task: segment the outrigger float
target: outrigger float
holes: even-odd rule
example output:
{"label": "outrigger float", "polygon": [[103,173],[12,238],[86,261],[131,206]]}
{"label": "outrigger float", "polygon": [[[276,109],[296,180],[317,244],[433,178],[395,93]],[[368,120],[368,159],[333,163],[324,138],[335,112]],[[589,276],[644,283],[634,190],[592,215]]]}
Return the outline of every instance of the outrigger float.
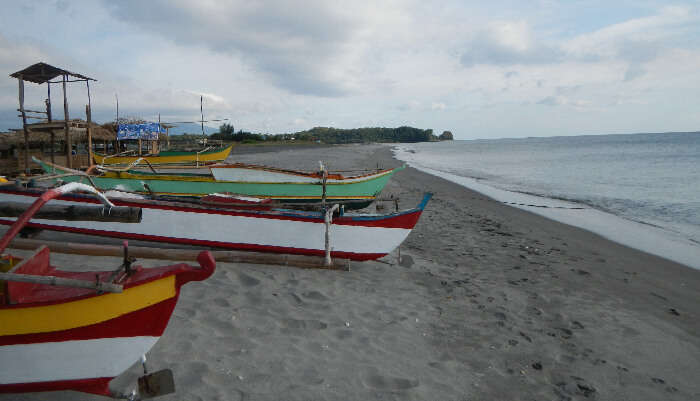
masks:
{"label": "outrigger float", "polygon": [[[26,226],[46,230],[175,244],[184,244],[210,248],[217,248],[288,254],[313,255],[355,260],[372,260],[387,255],[400,245],[411,232],[432,195],[426,194],[420,204],[413,209],[387,214],[345,214],[333,218],[334,207],[320,212],[279,209],[260,210],[252,209],[241,209],[237,206],[226,207],[224,202],[218,202],[218,206],[180,202],[144,199],[111,198],[115,205],[141,208],[142,220],[139,224],[116,222],[34,220]],[[0,202],[11,202],[29,204],[42,194],[41,190],[4,185],[0,189]],[[60,197],[56,202],[63,205],[87,205],[99,202],[93,195],[67,194]],[[13,224],[13,218],[0,218],[0,224]]]}
{"label": "outrigger float", "polygon": [[[199,253],[199,268],[184,264],[150,268],[132,266],[125,247],[124,263],[118,270],[77,272],[60,270],[50,265],[48,248],[40,247],[29,257],[23,260],[7,255],[2,256],[2,266],[9,272],[0,273],[0,318],[0,393],[13,393],[64,390],[71,390],[114,397],[132,399],[147,398],[173,391],[172,374],[169,369],[149,374],[139,379],[139,393],[115,394],[109,388],[110,381],[141,359],[145,366],[145,355],[163,334],[178,299],[181,286],[191,281],[205,280],[214,272],[215,263],[210,253],[206,251]],[[27,224],[34,213],[49,200],[62,197],[75,190],[97,192],[89,186],[74,183],[46,191],[30,198],[34,202],[12,225],[0,241],[1,253],[16,235]],[[105,197],[102,202],[112,205]]]}

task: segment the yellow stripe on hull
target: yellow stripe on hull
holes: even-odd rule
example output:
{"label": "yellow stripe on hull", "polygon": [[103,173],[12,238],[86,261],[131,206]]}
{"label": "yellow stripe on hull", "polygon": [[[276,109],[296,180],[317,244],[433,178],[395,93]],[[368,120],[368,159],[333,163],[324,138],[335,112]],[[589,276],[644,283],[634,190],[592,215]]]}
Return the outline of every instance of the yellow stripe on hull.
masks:
{"label": "yellow stripe on hull", "polygon": [[192,164],[198,161],[202,163],[223,161],[227,158],[232,148],[232,145],[217,152],[203,153],[197,156],[195,153],[182,155],[162,156],[129,156],[107,157],[93,152],[93,156],[97,164],[106,165],[126,165],[134,162],[141,157],[153,165],[166,164]]}
{"label": "yellow stripe on hull", "polygon": [[175,275],[167,277],[127,289],[122,293],[110,293],[74,301],[43,306],[14,308],[0,310],[0,336],[49,332],[76,328],[103,322],[142,309],[176,296],[175,283]]}

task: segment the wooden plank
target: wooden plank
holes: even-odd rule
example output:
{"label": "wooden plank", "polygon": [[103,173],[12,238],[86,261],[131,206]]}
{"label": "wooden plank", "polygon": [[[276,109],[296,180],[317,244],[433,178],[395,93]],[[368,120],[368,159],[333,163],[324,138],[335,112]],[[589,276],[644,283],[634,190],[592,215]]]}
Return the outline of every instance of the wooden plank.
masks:
{"label": "wooden plank", "polygon": [[[292,255],[237,251],[211,251],[215,260],[221,262],[292,266],[300,268],[316,268],[349,271],[349,260],[336,258],[330,266],[324,266],[324,257],[316,256]],[[42,245],[48,246],[52,252],[93,256],[106,256],[123,257],[123,248],[119,246],[94,244],[63,242],[15,238],[8,247],[15,249],[33,250]],[[201,250],[155,248],[149,247],[129,246],[129,255],[137,258],[184,261],[196,261]]]}
{"label": "wooden plank", "polygon": [[63,286],[68,287],[93,289],[97,291],[116,293],[121,293],[123,290],[123,286],[117,284],[83,280],[71,279],[53,276],[43,276],[9,273],[0,273],[0,280],[8,281],[32,283],[55,286]]}
{"label": "wooden plank", "polygon": [[27,112],[34,113],[45,114],[49,114],[45,111],[38,111],[26,109],[19,108],[21,109],[17,109],[18,112],[23,112],[21,111]]}

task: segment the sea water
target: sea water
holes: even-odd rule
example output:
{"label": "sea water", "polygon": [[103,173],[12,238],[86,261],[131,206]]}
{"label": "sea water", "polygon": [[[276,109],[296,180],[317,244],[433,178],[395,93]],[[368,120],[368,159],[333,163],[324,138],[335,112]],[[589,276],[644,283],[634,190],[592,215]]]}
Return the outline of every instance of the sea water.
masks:
{"label": "sea water", "polygon": [[589,230],[617,242],[700,269],[700,133],[658,133],[654,134],[598,135],[563,137],[454,141],[397,145],[393,150],[397,158],[416,168],[471,188],[502,202],[531,211],[552,219]]}

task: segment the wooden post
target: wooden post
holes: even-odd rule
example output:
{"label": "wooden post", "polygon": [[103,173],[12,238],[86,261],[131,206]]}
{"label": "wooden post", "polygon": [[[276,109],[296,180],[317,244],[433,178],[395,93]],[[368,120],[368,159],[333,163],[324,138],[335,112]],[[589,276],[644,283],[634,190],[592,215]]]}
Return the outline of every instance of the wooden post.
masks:
{"label": "wooden post", "polygon": [[52,128],[50,131],[51,149],[50,148],[51,162],[54,163],[55,163],[55,132]]}
{"label": "wooden post", "polygon": [[331,253],[330,240],[330,229],[332,221],[332,216],[335,210],[339,208],[339,204],[334,204],[329,210],[325,211],[324,221],[325,225],[325,253],[324,266],[331,266],[332,262],[330,254]]}
{"label": "wooden post", "polygon": [[51,82],[47,81],[47,98],[45,102],[46,104],[46,110],[48,121],[51,122],[52,120],[51,99],[50,83]]}
{"label": "wooden post", "polygon": [[89,79],[86,79],[87,92],[88,100],[88,105],[86,106],[87,122],[87,128],[88,150],[88,165],[90,168],[93,164],[93,157],[91,129],[91,99],[90,92]]}
{"label": "wooden post", "polygon": [[160,151],[160,134],[159,136],[161,129],[161,121],[160,112],[158,115],[158,125],[157,142],[156,140],[154,151],[151,153],[158,154]]}
{"label": "wooden post", "polygon": [[325,165],[324,165],[322,161],[318,161],[321,169],[322,179],[322,207],[325,211],[326,204],[327,190],[327,169]]}
{"label": "wooden post", "polygon": [[[47,98],[45,102],[46,104],[46,110],[48,122],[52,122],[51,98],[50,91],[50,82],[47,81]],[[55,164],[55,156],[54,152],[55,146],[55,134],[53,128],[50,131],[50,152],[51,162]]]}
{"label": "wooden post", "polygon": [[24,160],[25,168],[25,172],[28,176],[30,174],[29,161],[29,148],[28,131],[26,125],[27,124],[26,117],[26,113],[24,107],[24,81],[22,76],[18,77],[19,89],[19,104],[23,122],[23,127],[25,143]]}
{"label": "wooden post", "polygon": [[67,75],[63,73],[62,80],[62,85],[64,105],[64,127],[66,147],[66,156],[67,160],[66,163],[66,167],[72,168],[72,148],[70,136],[68,123],[69,119],[69,115],[67,98],[66,87]]}
{"label": "wooden post", "polygon": [[138,155],[141,156],[142,154],[142,140],[140,137],[138,140]]}
{"label": "wooden post", "polygon": [[86,105],[87,130],[87,138],[88,156],[89,160],[88,161],[88,165],[90,168],[93,164],[92,138],[91,131],[91,110],[90,105]]}

